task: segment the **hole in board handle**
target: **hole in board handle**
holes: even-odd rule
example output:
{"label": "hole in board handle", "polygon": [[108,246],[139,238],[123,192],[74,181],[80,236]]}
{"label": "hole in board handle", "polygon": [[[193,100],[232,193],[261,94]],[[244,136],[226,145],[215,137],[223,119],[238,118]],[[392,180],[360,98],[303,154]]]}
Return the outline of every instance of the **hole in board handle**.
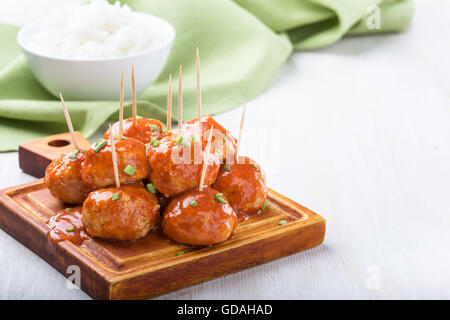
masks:
{"label": "hole in board handle", "polygon": [[59,139],[57,140],[53,140],[48,142],[48,145],[54,147],[61,147],[66,146],[70,144],[70,141],[66,140]]}

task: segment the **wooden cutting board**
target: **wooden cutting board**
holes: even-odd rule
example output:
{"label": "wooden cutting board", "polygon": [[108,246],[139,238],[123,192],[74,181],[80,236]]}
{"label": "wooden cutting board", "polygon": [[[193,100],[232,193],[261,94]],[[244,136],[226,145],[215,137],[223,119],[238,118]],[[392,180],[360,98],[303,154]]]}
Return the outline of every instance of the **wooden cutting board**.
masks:
{"label": "wooden cutting board", "polygon": [[[75,150],[71,140],[71,136],[69,132],[41,138],[19,145],[19,166],[24,172],[35,177],[40,178],[44,177],[46,167],[55,159],[63,153],[67,153]],[[80,148],[86,149],[90,146],[89,142],[80,132],[76,131],[75,134]]]}
{"label": "wooden cutting board", "polygon": [[[91,239],[78,246],[66,241],[53,245],[48,241],[46,221],[60,209],[65,208],[64,204],[52,197],[43,182],[43,178],[36,181],[0,191],[0,227],[44,259],[68,278],[68,266],[78,266],[80,271],[81,288],[92,297],[96,299],[144,299],[160,295],[292,254],[318,245],[323,242],[325,233],[325,220],[319,215],[270,189],[268,197],[268,207],[261,213],[238,225],[235,235],[223,243],[205,248],[190,248],[170,241],[158,231],[151,232],[145,238],[135,241],[122,242]],[[288,224],[280,225],[281,220],[286,220]],[[183,250],[185,254],[175,255]]]}

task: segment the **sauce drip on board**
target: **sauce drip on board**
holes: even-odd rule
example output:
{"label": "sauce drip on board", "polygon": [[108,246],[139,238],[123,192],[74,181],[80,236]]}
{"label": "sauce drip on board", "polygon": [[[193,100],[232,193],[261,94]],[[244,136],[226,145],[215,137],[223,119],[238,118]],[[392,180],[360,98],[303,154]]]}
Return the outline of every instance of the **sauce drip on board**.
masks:
{"label": "sauce drip on board", "polygon": [[77,245],[81,245],[83,241],[89,239],[89,238],[81,221],[82,207],[76,207],[74,208],[68,208],[60,210],[53,216],[47,221],[47,225],[49,226],[50,230],[47,234],[49,239],[51,243],[55,244],[61,241],[67,240]]}

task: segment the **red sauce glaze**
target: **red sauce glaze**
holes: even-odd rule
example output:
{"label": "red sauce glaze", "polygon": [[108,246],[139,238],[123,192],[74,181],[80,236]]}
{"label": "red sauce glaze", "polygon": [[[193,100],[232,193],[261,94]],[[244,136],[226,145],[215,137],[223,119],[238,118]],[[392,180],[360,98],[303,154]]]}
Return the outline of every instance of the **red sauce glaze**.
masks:
{"label": "red sauce glaze", "polygon": [[209,134],[209,130],[214,127],[212,142],[213,149],[218,153],[219,158],[221,158],[221,163],[227,162],[231,163],[233,162],[236,150],[237,142],[236,138],[234,138],[230,131],[227,130],[217,122],[209,115],[201,117],[200,122],[198,118],[184,122],[182,127],[184,132],[188,134],[196,134],[202,137],[202,142],[204,147],[206,146]]}
{"label": "red sauce glaze", "polygon": [[[195,187],[199,187],[203,162],[202,154],[202,146],[200,142],[193,142],[190,136],[186,137],[186,140],[189,144],[188,148],[177,142],[177,133],[171,132],[162,139],[159,146],[149,148],[148,155],[148,162],[150,170],[149,180],[153,183],[157,190],[167,197],[170,197]],[[204,183],[204,185],[210,185],[215,181],[220,165],[220,161],[216,154],[210,151]]]}
{"label": "red sauce glaze", "polygon": [[[123,119],[123,136],[133,138],[142,142],[145,144],[150,143],[153,137],[155,137],[159,140],[165,135],[164,131],[165,127],[163,123],[158,120],[154,119],[146,118],[137,118],[137,122],[136,127],[133,123],[133,118]],[[112,130],[114,136],[119,135],[119,122],[113,123]],[[104,136],[105,139],[109,139],[110,133],[108,129]]]}
{"label": "red sauce glaze", "polygon": [[250,215],[258,213],[265,203],[267,196],[267,191],[265,179],[265,176],[260,167],[251,159],[247,157],[240,157],[240,163],[230,164],[225,164],[221,167],[217,178],[212,187],[223,193],[229,201],[235,212],[239,215],[240,219],[245,219],[246,215]]}
{"label": "red sauce glaze", "polygon": [[[141,180],[148,176],[148,170],[146,158],[146,146],[141,142],[132,138],[114,138],[115,148],[119,175],[119,179],[121,183],[133,182]],[[85,184],[98,188],[109,186],[115,183],[110,141],[108,139],[107,144],[98,152],[94,151],[95,143],[86,151],[86,158],[82,165],[82,178]],[[133,166],[137,171],[133,175],[129,175],[123,171],[127,165]]]}
{"label": "red sauce glaze", "polygon": [[[189,191],[172,199],[164,213],[162,221],[162,228],[165,235],[173,240],[183,244],[195,246],[206,246],[215,244],[226,240],[232,235],[236,228],[238,222],[236,214],[228,203],[221,204],[216,198],[217,191],[210,187],[205,187],[202,192],[195,190]],[[192,201],[196,201],[196,206],[191,205]]]}
{"label": "red sauce glaze", "polygon": [[71,153],[61,155],[60,157],[52,161],[48,167],[46,168],[44,181],[52,196],[63,202],[71,204],[78,204],[82,203],[92,189],[83,182],[81,174],[81,166],[85,159],[84,153],[80,151],[73,160],[70,157]]}
{"label": "red sauce glaze", "polygon": [[165,197],[162,193],[158,192],[155,195],[158,200],[158,202],[160,206],[160,211],[163,212],[169,203],[170,202],[170,198]]}
{"label": "red sauce glaze", "polygon": [[51,243],[55,244],[61,241],[67,240],[77,245],[81,245],[84,240],[89,239],[85,231],[85,229],[81,221],[81,207],[74,208],[68,208],[60,210],[52,217],[47,221],[47,225],[49,226],[50,230],[47,234],[49,239]]}
{"label": "red sauce glaze", "polygon": [[[89,235],[106,239],[125,240],[134,240],[144,237],[156,224],[160,208],[157,198],[151,194],[144,188],[142,183],[136,183],[123,185],[119,188],[114,187],[97,190],[89,194],[83,205],[82,215],[81,219]],[[118,194],[119,199],[113,200],[113,194]]]}

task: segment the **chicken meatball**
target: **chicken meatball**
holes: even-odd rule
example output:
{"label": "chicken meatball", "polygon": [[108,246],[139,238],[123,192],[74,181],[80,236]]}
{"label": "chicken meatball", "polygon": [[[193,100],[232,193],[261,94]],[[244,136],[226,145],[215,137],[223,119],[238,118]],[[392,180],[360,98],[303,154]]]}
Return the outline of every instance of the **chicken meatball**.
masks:
{"label": "chicken meatball", "polygon": [[213,150],[217,153],[222,162],[222,163],[229,162],[233,162],[236,150],[237,142],[236,138],[227,130],[217,122],[209,115],[205,115],[200,120],[198,119],[189,120],[183,124],[183,131],[188,134],[192,134],[203,137],[201,139],[204,147],[206,146],[209,134],[209,131],[213,126],[214,130],[212,141]]}
{"label": "chicken meatball", "polygon": [[77,150],[74,152],[62,155],[58,158],[52,161],[48,167],[46,168],[44,181],[52,196],[63,202],[71,204],[81,204],[92,190],[92,188],[85,184],[82,179],[81,170],[82,164],[85,159],[85,154]]}
{"label": "chicken meatball", "polygon": [[216,190],[210,187],[205,187],[202,191],[192,190],[187,192],[172,199],[164,213],[162,221],[162,229],[165,235],[173,240],[183,244],[197,246],[206,246],[216,244],[228,239],[235,230],[237,225],[237,216],[223,195]]}
{"label": "chicken meatball", "polygon": [[[167,197],[170,197],[195,187],[199,187],[203,163],[203,159],[202,142],[193,140],[190,136],[186,137],[180,136],[172,132],[161,140],[158,146],[149,148],[148,157],[148,161],[150,173],[149,179],[160,193]],[[220,161],[217,155],[210,150],[208,157],[208,163],[204,181],[204,185],[210,186],[216,179],[220,165]]]}
{"label": "chicken meatball", "polygon": [[243,219],[247,215],[251,215],[257,213],[263,208],[266,201],[267,191],[265,180],[265,176],[259,165],[248,157],[240,157],[239,163],[231,164],[224,164],[221,168],[213,187],[224,194],[237,214]]}
{"label": "chicken meatball", "polygon": [[[146,148],[144,144],[136,139],[123,137],[121,138],[114,138],[118,169],[119,173],[119,179],[121,183],[133,182],[141,180],[148,176],[148,171],[146,157]],[[86,158],[82,165],[82,180],[88,185],[97,188],[106,187],[115,183],[112,159],[110,140],[101,139],[90,147],[86,152]]]}
{"label": "chicken meatball", "polygon": [[151,194],[144,188],[142,183],[124,185],[118,188],[114,187],[100,189],[90,193],[87,199],[84,201],[81,220],[89,235],[106,239],[125,240],[134,240],[144,237],[155,225],[157,220],[159,209],[159,205],[155,196]]}
{"label": "chicken meatball", "polygon": [[[154,119],[146,118],[137,118],[137,123],[135,126],[133,123],[133,118],[123,119],[123,136],[136,139],[140,141],[145,144],[150,143],[156,139],[159,140],[165,135],[166,129],[164,124],[158,120]],[[112,127],[111,130],[114,136],[119,136],[119,122],[115,122]],[[109,139],[110,133],[109,128],[104,136],[104,139]]]}

